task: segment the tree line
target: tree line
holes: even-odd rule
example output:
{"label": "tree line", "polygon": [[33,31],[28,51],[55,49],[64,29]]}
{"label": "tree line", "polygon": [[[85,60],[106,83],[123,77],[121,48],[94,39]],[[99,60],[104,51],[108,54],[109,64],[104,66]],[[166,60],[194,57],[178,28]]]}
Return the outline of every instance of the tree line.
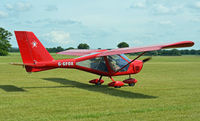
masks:
{"label": "tree line", "polygon": [[[200,55],[200,50],[196,50],[192,49],[191,50],[185,49],[183,50],[173,49],[171,50],[165,50],[151,51],[145,53],[144,55],[151,56],[174,56],[189,55]],[[134,54],[129,54],[132,55],[138,55],[141,53],[132,53]]]}

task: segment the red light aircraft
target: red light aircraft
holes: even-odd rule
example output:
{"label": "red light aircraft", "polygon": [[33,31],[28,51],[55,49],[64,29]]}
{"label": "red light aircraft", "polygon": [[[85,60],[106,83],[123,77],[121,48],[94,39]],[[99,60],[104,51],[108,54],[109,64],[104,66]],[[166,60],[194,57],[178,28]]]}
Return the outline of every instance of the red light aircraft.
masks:
{"label": "red light aircraft", "polygon": [[[101,50],[90,50],[76,49],[59,52],[57,54],[71,55],[76,56],[80,56],[80,57],[69,59],[54,60],[52,56],[48,52],[34,34],[33,32],[25,31],[15,31],[15,33],[18,44],[23,62],[23,64],[11,63],[14,65],[20,65],[24,66],[27,72],[36,72],[43,71],[51,69],[60,68],[73,68],[81,70],[100,75],[100,78],[89,81],[89,82],[97,85],[101,85],[104,81],[101,76],[106,76],[111,78],[112,82],[107,85],[118,88],[122,86],[126,83],[130,86],[134,86],[137,80],[133,78],[131,78],[130,74],[135,74],[140,72],[143,66],[143,63],[147,62],[151,58],[147,58],[143,60],[137,60],[140,56],[144,55],[145,52],[158,50],[165,49],[173,48],[190,47],[194,45],[194,42],[190,41],[183,41],[171,44],[157,45],[145,47],[139,47],[135,48],[131,47],[127,48],[123,48],[108,50],[105,49]],[[129,79],[123,81],[116,81],[111,77],[120,75],[129,75]],[[136,53],[139,52],[143,52],[135,58],[136,59],[131,60],[123,54],[128,53]]]}

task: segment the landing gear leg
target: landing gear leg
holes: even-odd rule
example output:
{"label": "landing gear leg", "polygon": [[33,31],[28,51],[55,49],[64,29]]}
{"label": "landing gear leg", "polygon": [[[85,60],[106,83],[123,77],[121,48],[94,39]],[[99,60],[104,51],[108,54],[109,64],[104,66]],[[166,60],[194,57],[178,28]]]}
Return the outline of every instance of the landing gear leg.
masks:
{"label": "landing gear leg", "polygon": [[98,78],[98,82],[94,85],[101,85],[102,74],[99,79]]}
{"label": "landing gear leg", "polygon": [[[128,83],[129,86],[134,86],[136,84],[134,83]],[[129,79],[133,79],[131,77],[131,74],[129,74]]]}
{"label": "landing gear leg", "polygon": [[114,83],[115,81],[111,76],[110,78]]}
{"label": "landing gear leg", "polygon": [[131,74],[129,74],[129,80],[131,78]]}

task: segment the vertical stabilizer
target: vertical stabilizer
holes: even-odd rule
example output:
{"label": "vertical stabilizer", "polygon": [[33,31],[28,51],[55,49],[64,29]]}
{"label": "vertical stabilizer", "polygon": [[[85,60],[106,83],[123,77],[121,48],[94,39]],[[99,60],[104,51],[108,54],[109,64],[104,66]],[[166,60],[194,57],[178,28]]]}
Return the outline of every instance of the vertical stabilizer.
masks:
{"label": "vertical stabilizer", "polygon": [[23,31],[15,31],[15,35],[18,43],[19,48],[22,58],[24,64],[28,63],[31,64],[36,64],[37,62],[41,62],[52,61],[53,59],[52,57],[42,44],[34,34],[33,32]]}
{"label": "vertical stabilizer", "polygon": [[47,70],[55,68],[53,67],[36,67],[37,63],[44,62],[50,62],[55,59],[52,58],[52,57],[42,44],[37,38],[34,34],[33,32],[23,31],[15,31],[15,34],[18,44],[22,59],[27,72],[35,72]]}

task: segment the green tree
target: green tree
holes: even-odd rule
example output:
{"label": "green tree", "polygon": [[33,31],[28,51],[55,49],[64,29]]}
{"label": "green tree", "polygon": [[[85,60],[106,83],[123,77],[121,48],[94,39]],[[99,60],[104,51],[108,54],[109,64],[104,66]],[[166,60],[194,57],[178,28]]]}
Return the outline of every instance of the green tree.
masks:
{"label": "green tree", "polygon": [[197,51],[193,49],[191,50],[190,51],[191,56],[192,55],[196,55],[197,53]]}
{"label": "green tree", "polygon": [[59,45],[56,49],[56,52],[60,52],[65,50],[60,46]]}
{"label": "green tree", "polygon": [[20,52],[19,49],[20,48],[12,47],[9,49],[9,52]]}
{"label": "green tree", "polygon": [[145,55],[150,56],[157,56],[158,54],[158,52],[156,51],[148,51],[150,52],[146,52]]}
{"label": "green tree", "polygon": [[1,27],[0,28],[0,56],[4,56],[8,55],[8,52],[11,47],[11,43],[10,45],[9,40],[12,38],[10,38],[12,35],[12,33],[8,31]]}
{"label": "green tree", "polygon": [[197,54],[200,55],[200,50],[197,50]]}
{"label": "green tree", "polygon": [[129,46],[126,42],[122,42],[117,45],[118,48],[122,48],[129,47]]}
{"label": "green tree", "polygon": [[75,49],[73,47],[69,47],[64,50],[68,50]]}
{"label": "green tree", "polygon": [[60,46],[56,47],[50,48],[46,48],[48,52],[52,52],[52,53],[64,51],[64,49]]}
{"label": "green tree", "polygon": [[77,48],[80,49],[89,49],[89,45],[86,44],[86,43],[83,43],[79,44]]}
{"label": "green tree", "polygon": [[176,49],[172,49],[170,52],[170,55],[175,56],[181,56],[181,55],[180,51]]}

